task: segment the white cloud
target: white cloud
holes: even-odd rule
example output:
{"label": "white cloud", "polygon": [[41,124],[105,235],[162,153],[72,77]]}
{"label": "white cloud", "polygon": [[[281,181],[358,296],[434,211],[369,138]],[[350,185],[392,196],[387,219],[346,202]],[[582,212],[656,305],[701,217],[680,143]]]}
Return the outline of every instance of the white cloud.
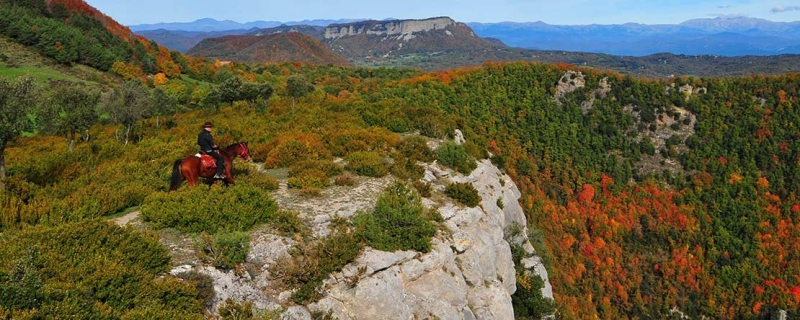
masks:
{"label": "white cloud", "polygon": [[782,6],[780,5],[775,7],[770,11],[773,13],[778,13],[792,11],[800,11],[800,6]]}

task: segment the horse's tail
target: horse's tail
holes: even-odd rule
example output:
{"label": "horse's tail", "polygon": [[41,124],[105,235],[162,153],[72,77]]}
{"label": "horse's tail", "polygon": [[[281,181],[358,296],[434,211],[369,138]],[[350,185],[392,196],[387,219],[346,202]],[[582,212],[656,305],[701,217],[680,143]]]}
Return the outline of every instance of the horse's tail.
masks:
{"label": "horse's tail", "polygon": [[183,180],[183,179],[180,167],[183,161],[182,159],[177,159],[173,165],[173,169],[172,176],[169,191],[177,190],[180,186]]}

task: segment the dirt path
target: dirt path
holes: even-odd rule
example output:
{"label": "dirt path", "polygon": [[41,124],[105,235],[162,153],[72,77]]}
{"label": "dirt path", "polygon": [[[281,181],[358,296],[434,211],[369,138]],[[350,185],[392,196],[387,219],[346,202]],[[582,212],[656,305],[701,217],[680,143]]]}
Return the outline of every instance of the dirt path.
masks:
{"label": "dirt path", "polygon": [[139,218],[141,212],[137,211],[133,211],[125,215],[111,220],[113,222],[120,226],[124,226],[131,222],[132,221]]}

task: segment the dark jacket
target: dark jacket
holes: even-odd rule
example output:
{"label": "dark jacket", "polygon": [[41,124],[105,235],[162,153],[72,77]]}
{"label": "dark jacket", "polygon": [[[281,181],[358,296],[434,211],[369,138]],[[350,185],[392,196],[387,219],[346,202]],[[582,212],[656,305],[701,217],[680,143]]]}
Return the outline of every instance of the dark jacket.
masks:
{"label": "dark jacket", "polygon": [[204,129],[199,133],[198,138],[197,144],[200,146],[200,150],[205,152],[209,151],[213,149],[215,145],[213,141],[213,138],[210,132]]}

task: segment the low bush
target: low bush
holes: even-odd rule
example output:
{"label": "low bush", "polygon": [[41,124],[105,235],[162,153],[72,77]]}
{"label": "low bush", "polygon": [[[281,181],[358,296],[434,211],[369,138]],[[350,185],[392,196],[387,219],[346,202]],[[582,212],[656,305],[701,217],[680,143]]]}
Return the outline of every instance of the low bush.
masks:
{"label": "low bush", "polygon": [[354,224],[359,233],[366,241],[367,245],[379,250],[387,251],[406,250],[414,250],[427,253],[430,249],[430,241],[436,230],[433,223],[424,216],[424,209],[419,196],[414,190],[403,183],[398,182],[387,188],[377,200],[375,210],[371,214],[363,213],[354,218]]}
{"label": "low bush", "polygon": [[427,198],[431,196],[432,192],[432,187],[430,183],[429,182],[417,181],[413,181],[413,186],[417,191],[421,197],[423,197]]}
{"label": "low bush", "polygon": [[279,189],[279,180],[276,178],[259,171],[251,166],[242,166],[235,168],[236,173],[235,178],[237,184],[245,184],[252,185],[267,191],[273,191]]}
{"label": "low bush", "polygon": [[353,186],[357,183],[356,179],[353,175],[346,173],[335,178],[334,183],[335,185],[340,186]]}
{"label": "low bush", "polygon": [[329,133],[326,137],[328,147],[334,156],[342,156],[354,152],[365,152],[369,151],[376,152],[388,152],[401,141],[400,137],[396,134],[382,127],[372,127],[364,129],[355,129],[339,130]]}
{"label": "low bush", "polygon": [[448,141],[441,145],[436,149],[437,161],[442,164],[453,168],[459,172],[464,174],[468,174],[478,166],[473,159],[467,152],[466,148],[462,145],[457,144],[451,141]]}
{"label": "low bush", "polygon": [[289,178],[286,185],[290,188],[297,188],[301,189],[306,188],[310,188],[321,189],[330,185],[330,180],[328,176],[324,171],[317,169],[307,169]]}
{"label": "low bush", "polygon": [[285,236],[291,236],[298,234],[304,237],[310,235],[310,229],[296,211],[279,210],[271,220],[270,225],[279,231]]}
{"label": "low bush", "polygon": [[382,177],[388,174],[388,170],[383,160],[379,154],[374,152],[355,152],[348,154],[346,159],[348,162],[345,169],[350,170],[360,175],[372,177]]}
{"label": "low bush", "polygon": [[323,194],[320,188],[312,187],[305,187],[301,189],[299,194],[304,197],[319,197]]}
{"label": "low bush", "polygon": [[318,170],[324,172],[326,176],[331,177],[341,174],[343,171],[342,165],[335,163],[331,160],[325,159],[327,160],[306,160],[300,161],[290,166],[289,171],[289,176],[292,177],[297,176],[308,170]]}
{"label": "low bush", "polygon": [[237,264],[244,263],[249,249],[250,234],[243,232],[222,232],[212,236],[206,233],[200,234],[197,243],[198,256],[207,263],[211,264],[217,268],[224,269],[231,269]]}
{"label": "low bush", "polygon": [[411,136],[401,141],[397,147],[397,151],[413,161],[430,162],[435,159],[435,152],[427,145],[427,141],[424,137],[416,136]]}
{"label": "low bush", "polygon": [[299,134],[288,138],[284,138],[273,148],[269,152],[265,162],[265,168],[286,167],[303,160],[313,160],[329,158],[331,154],[318,135],[312,134]]}
{"label": "low bush", "polygon": [[399,153],[395,153],[394,162],[390,168],[390,172],[399,179],[403,179],[413,181],[421,179],[424,175],[425,169],[416,163],[416,161],[401,155]]}
{"label": "low bush", "polygon": [[474,207],[480,204],[481,198],[476,190],[472,184],[468,183],[452,183],[447,185],[445,189],[445,194],[460,203],[469,207]]}
{"label": "low bush", "polygon": [[281,275],[280,280],[283,286],[290,288],[296,288],[291,297],[292,301],[298,304],[306,304],[319,300],[322,296],[318,288],[331,273],[341,270],[346,265],[355,260],[363,245],[357,236],[343,228],[338,228],[328,237],[309,242],[301,243],[289,250],[290,257],[283,259],[272,266],[271,274]]}
{"label": "low bush", "polygon": [[169,251],[159,243],[157,234],[141,233],[129,228],[122,228],[101,219],[90,219],[75,223],[66,223],[56,227],[38,226],[15,231],[5,231],[0,238],[0,298],[0,307],[13,317],[37,318],[135,318],[140,315],[148,315],[152,318],[176,317],[176,319],[202,318],[203,308],[195,287],[170,276],[160,277],[169,270]]}
{"label": "low bush", "polygon": [[157,229],[166,228],[174,228],[182,232],[191,233],[206,232],[212,234],[222,231],[248,231],[255,225],[268,222],[278,209],[277,204],[265,190],[251,185],[238,184],[225,188],[215,185],[210,189],[204,187],[186,188],[171,193],[154,193],[146,198],[141,208],[141,217]]}
{"label": "low bush", "polygon": [[514,262],[517,282],[515,293],[511,296],[515,317],[519,319],[539,319],[551,315],[555,312],[555,304],[553,300],[543,296],[542,289],[544,286],[544,281],[540,276],[526,269],[522,266],[521,259],[525,255],[524,250],[521,246],[512,246],[512,257]]}

